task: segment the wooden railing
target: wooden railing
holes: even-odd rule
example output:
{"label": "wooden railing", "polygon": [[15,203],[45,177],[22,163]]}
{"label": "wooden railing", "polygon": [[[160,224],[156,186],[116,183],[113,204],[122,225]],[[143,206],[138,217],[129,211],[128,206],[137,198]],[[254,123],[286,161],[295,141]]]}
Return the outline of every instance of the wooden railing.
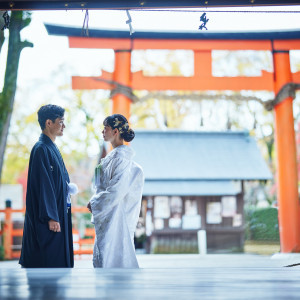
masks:
{"label": "wooden railing", "polygon": [[[13,226],[12,213],[25,213],[25,209],[11,209],[11,202],[6,201],[6,208],[0,211],[0,213],[5,213],[4,224],[3,229],[0,228],[0,239],[3,235],[4,255],[5,259],[15,259],[20,257],[20,250],[13,249],[13,237],[23,237],[23,229],[14,229]],[[77,255],[93,254],[93,249],[92,245],[94,244],[95,234],[94,228],[86,228],[83,236],[92,237],[90,238],[80,238],[79,232],[77,229],[73,229],[74,245],[74,254]],[[85,207],[72,207],[72,213],[88,213],[88,209]]]}

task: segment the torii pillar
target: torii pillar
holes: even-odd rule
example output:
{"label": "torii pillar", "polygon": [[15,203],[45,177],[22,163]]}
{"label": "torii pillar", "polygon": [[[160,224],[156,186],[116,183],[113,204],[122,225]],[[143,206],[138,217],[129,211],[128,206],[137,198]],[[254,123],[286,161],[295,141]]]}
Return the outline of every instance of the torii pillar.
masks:
{"label": "torii pillar", "polygon": [[[279,229],[281,249],[282,253],[300,252],[300,207],[298,195],[297,159],[293,111],[293,99],[289,97],[275,106],[275,137],[277,156],[277,177],[278,189],[277,194],[279,210]],[[292,76],[290,68],[290,59],[288,50],[273,50],[274,68],[274,81],[275,93],[277,94],[282,87],[287,83],[292,82]]]}
{"label": "torii pillar", "polygon": [[[113,75],[113,80],[123,85],[131,87],[131,50],[115,50],[115,67]],[[131,100],[123,94],[119,93],[112,96],[112,114],[120,114],[124,115],[128,120],[130,116]]]}

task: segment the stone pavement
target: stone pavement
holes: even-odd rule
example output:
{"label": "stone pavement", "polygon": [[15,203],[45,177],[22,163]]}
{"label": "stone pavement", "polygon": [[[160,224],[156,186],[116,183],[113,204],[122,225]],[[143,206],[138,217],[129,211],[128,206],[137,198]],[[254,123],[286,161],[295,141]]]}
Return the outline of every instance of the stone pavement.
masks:
{"label": "stone pavement", "polygon": [[296,264],[300,259],[298,255],[279,256],[276,260],[268,256],[241,254],[237,255],[229,254],[212,254],[207,256],[193,255],[137,255],[141,269],[93,269],[90,258],[82,260],[76,260],[75,269],[22,269],[18,266],[16,261],[0,263],[0,299],[106,299],[138,300],[149,299],[285,299],[300,299],[300,266],[284,267],[286,265]]}

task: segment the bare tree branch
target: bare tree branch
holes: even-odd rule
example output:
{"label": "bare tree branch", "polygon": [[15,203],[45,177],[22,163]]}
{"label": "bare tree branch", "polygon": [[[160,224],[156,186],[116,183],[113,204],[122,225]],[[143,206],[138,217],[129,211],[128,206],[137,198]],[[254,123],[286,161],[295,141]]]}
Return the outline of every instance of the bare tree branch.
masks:
{"label": "bare tree branch", "polygon": [[23,18],[24,14],[31,16],[22,11],[13,11],[11,14],[9,33],[8,50],[5,73],[3,90],[0,94],[0,179],[1,181],[1,176],[5,151],[10,123],[14,102],[17,85],[17,81],[18,69],[20,57],[21,52],[24,47],[33,47],[32,43],[25,41],[21,41],[20,32],[23,28],[29,25],[30,21],[29,17]]}
{"label": "bare tree branch", "polygon": [[22,42],[21,43],[21,50],[27,47],[31,47],[32,48],[34,46],[33,43],[30,42],[26,40]]}

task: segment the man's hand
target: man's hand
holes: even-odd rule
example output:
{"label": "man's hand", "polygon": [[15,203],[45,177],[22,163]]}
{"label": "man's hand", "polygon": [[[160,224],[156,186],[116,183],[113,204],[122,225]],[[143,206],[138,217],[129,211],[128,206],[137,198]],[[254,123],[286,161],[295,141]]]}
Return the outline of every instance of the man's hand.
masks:
{"label": "man's hand", "polygon": [[48,221],[49,229],[51,231],[57,232],[61,232],[61,230],[59,222],[57,222],[51,219],[52,220]]}
{"label": "man's hand", "polygon": [[92,214],[92,211],[90,202],[88,202],[87,207]]}

